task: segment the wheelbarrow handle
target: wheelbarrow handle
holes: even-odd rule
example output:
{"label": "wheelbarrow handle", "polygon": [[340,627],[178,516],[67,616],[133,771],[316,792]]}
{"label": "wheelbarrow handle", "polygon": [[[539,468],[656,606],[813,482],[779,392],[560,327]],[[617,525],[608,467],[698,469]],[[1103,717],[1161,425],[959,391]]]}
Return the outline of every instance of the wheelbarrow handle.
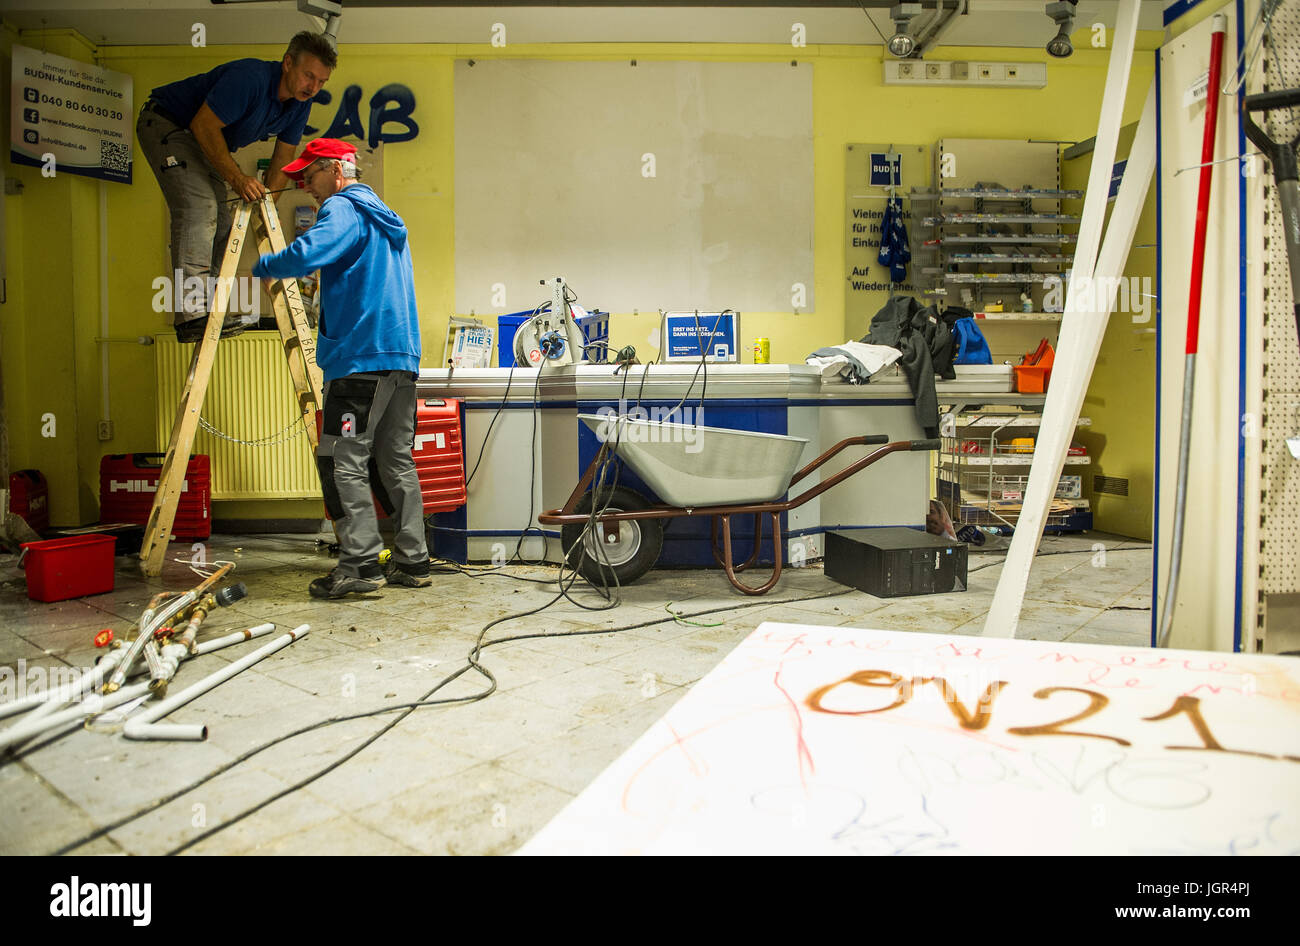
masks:
{"label": "wheelbarrow handle", "polygon": [[867,435],[863,437],[861,441],[863,445],[882,445],[890,442],[890,437],[884,433],[879,435]]}
{"label": "wheelbarrow handle", "polygon": [[933,451],[942,449],[942,443],[940,439],[926,439],[911,441],[908,449],[911,451]]}

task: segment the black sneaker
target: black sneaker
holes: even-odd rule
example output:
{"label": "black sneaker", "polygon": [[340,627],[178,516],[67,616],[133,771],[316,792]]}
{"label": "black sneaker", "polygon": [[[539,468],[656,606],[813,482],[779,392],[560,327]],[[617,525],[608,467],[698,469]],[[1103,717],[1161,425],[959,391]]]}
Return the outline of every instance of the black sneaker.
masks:
{"label": "black sneaker", "polygon": [[338,567],[324,577],[313,580],[309,586],[309,592],[313,597],[331,599],[343,597],[351,593],[365,594],[379,590],[387,583],[378,563],[362,567],[363,576],[346,575]]}
{"label": "black sneaker", "polygon": [[[178,341],[183,344],[197,343],[202,340],[207,326],[207,317],[202,317],[175,324],[175,330]],[[220,338],[226,338],[240,335],[245,330],[245,326],[241,318],[237,315],[228,315],[224,320]]]}
{"label": "black sneaker", "polygon": [[428,562],[408,564],[390,561],[387,567],[386,574],[387,582],[391,584],[409,587],[426,587],[432,584],[433,576]]}

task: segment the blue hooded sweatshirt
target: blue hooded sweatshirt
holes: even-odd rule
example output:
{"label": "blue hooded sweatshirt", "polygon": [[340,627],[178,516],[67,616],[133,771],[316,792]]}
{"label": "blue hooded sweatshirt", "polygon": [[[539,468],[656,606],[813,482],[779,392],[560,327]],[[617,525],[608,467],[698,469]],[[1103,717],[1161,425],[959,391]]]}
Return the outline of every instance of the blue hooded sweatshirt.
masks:
{"label": "blue hooded sweatshirt", "polygon": [[321,309],[316,358],[325,382],[356,373],[397,370],[418,374],[421,346],[407,229],[402,221],[366,184],[354,183],[326,199],[321,205],[315,225],[295,239],[283,252],[261,256],[253,271],[254,276],[278,278],[300,277],[321,269]]}

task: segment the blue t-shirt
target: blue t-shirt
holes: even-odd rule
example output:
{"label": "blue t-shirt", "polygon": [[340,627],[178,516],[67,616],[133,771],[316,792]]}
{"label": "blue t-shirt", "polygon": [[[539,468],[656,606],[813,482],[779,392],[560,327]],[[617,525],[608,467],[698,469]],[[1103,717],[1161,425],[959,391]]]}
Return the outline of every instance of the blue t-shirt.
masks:
{"label": "blue t-shirt", "polygon": [[172,119],[187,128],[204,102],[224,125],[222,132],[231,152],[274,135],[287,144],[295,145],[299,143],[312,103],[299,101],[292,97],[283,103],[277,98],[282,71],[280,61],[242,59],[223,64],[206,73],[200,74],[153,89],[150,96]]}

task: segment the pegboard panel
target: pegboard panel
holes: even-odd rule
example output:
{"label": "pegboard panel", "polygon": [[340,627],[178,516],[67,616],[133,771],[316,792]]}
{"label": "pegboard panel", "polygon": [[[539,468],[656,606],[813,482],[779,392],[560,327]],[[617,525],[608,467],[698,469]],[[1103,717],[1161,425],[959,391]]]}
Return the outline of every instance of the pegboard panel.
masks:
{"label": "pegboard panel", "polygon": [[[1264,298],[1261,457],[1258,594],[1262,595],[1300,592],[1300,460],[1293,457],[1286,443],[1287,437],[1300,437],[1300,342],[1297,335],[1278,193],[1273,183],[1271,164],[1257,158],[1263,176]],[[1272,17],[1271,43],[1260,56],[1247,87],[1251,91],[1293,88],[1300,84],[1300,1],[1286,0]],[[1292,140],[1300,131],[1300,109],[1271,111],[1266,129],[1274,140]]]}

